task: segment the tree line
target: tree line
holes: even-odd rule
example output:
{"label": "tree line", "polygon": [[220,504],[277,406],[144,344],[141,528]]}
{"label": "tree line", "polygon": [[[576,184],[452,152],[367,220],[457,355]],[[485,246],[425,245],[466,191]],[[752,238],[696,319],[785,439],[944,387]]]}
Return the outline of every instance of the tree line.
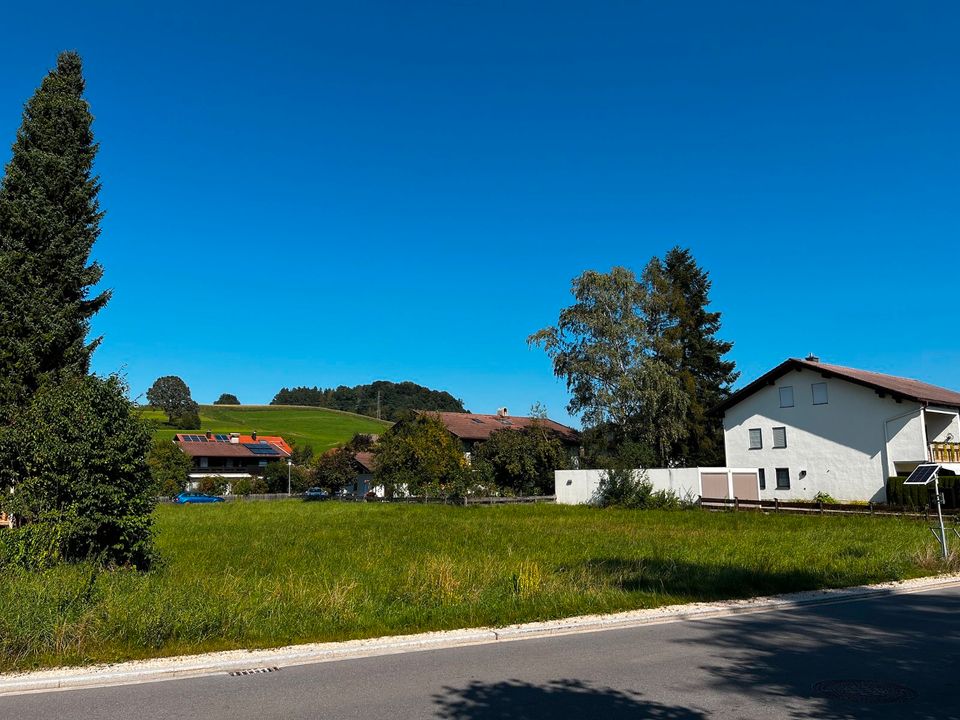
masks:
{"label": "tree line", "polygon": [[416,410],[466,412],[463,402],[446,391],[434,390],[409,381],[397,383],[383,380],[351,387],[341,386],[334,388],[302,387],[282,388],[271,401],[271,405],[301,405],[322,407],[376,417],[392,421],[399,419],[405,411]]}

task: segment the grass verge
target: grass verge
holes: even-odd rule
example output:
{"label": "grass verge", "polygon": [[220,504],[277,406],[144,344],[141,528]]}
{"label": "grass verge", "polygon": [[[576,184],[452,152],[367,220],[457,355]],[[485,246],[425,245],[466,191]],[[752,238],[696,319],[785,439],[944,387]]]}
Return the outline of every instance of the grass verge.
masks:
{"label": "grass verge", "polygon": [[869,583],[932,574],[943,569],[935,560],[925,524],[889,518],[769,515],[688,511],[626,511],[557,506],[463,507],[281,502],[157,508],[158,544],[165,562],[152,572],[104,571],[83,563],[42,572],[7,572],[0,587],[0,669],[7,671],[244,647],[260,647],[519,622],[665,605]]}

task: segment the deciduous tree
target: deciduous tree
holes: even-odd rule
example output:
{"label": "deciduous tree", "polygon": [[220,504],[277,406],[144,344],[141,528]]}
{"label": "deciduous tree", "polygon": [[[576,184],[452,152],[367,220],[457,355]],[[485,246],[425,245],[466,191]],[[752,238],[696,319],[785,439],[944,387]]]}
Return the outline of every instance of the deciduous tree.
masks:
{"label": "deciduous tree", "polygon": [[544,426],[534,423],[531,427],[517,430],[507,429],[499,430],[491,434],[488,440],[478,444],[472,454],[472,467],[484,477],[489,477],[498,487],[520,495],[541,495],[552,494],[554,490],[554,471],[568,469],[570,463],[568,455],[559,439]]}
{"label": "deciduous tree", "polygon": [[118,377],[83,376],[41,386],[29,403],[0,434],[0,505],[26,522],[45,522],[59,527],[64,559],[99,557],[118,563],[148,564],[151,557],[152,512],[156,495],[146,456],[151,443],[149,431],[126,396],[126,387]]}
{"label": "deciduous tree", "polygon": [[172,497],[183,491],[192,465],[192,458],[181,451],[177,444],[168,439],[157,438],[153,443],[147,460],[157,493],[161,496]]}
{"label": "deciduous tree", "polygon": [[572,287],[575,303],[561,311],[557,325],[545,328],[529,337],[528,342],[544,348],[552,360],[555,374],[565,379],[572,397],[567,410],[581,416],[586,427],[609,426],[624,442],[634,437],[648,445],[659,462],[666,464],[672,447],[686,431],[685,417],[689,400],[678,377],[671,372],[671,367],[657,355],[655,343],[644,311],[647,300],[646,288],[629,269],[615,266],[609,273],[587,271],[573,281]]}
{"label": "deciduous tree", "polygon": [[198,405],[192,398],[189,388],[183,380],[177,376],[164,376],[157,379],[146,394],[147,399],[150,404],[163,410],[168,416],[168,423],[184,429],[198,429],[200,425],[198,413]]}
{"label": "deciduous tree", "polygon": [[383,485],[389,495],[405,490],[412,495],[428,494],[449,496],[462,494],[467,487],[468,466],[459,443],[451,436],[438,417],[426,414],[410,414],[389,428],[380,439],[377,446],[375,480],[377,484]]}

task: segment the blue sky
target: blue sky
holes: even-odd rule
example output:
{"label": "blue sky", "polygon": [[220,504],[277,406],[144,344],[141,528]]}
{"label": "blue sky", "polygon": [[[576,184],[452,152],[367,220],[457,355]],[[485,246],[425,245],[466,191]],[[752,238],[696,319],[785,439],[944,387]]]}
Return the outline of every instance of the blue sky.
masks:
{"label": "blue sky", "polygon": [[232,391],[244,402],[268,402],[280,387],[409,380],[454,392],[472,411],[489,412],[504,404],[519,415],[538,400],[562,421],[567,397],[543,352],[526,347],[526,335],[552,322],[569,301],[570,280],[585,269],[635,268],[677,244],[689,246],[714,280],[712,297],[745,382],[789,356],[817,352],[824,360],[960,386],[960,336],[956,314],[960,179],[957,7],[951,3],[817,2],[748,3],[565,2],[123,3],[118,1],[5,7],[0,46],[0,160],[6,161],[24,103],[62,48],[82,52],[95,120],[105,220],[95,254],[115,295],[93,326],[105,339],[94,360],[97,372],[123,370],[138,395],[159,375],[180,374],[202,403]]}

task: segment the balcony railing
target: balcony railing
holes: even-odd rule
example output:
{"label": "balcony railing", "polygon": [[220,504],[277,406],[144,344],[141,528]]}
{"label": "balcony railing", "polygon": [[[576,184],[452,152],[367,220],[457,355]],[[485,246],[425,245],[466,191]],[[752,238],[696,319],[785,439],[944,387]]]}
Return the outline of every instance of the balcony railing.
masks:
{"label": "balcony railing", "polygon": [[939,442],[930,444],[930,458],[931,462],[952,463],[960,463],[960,442]]}

